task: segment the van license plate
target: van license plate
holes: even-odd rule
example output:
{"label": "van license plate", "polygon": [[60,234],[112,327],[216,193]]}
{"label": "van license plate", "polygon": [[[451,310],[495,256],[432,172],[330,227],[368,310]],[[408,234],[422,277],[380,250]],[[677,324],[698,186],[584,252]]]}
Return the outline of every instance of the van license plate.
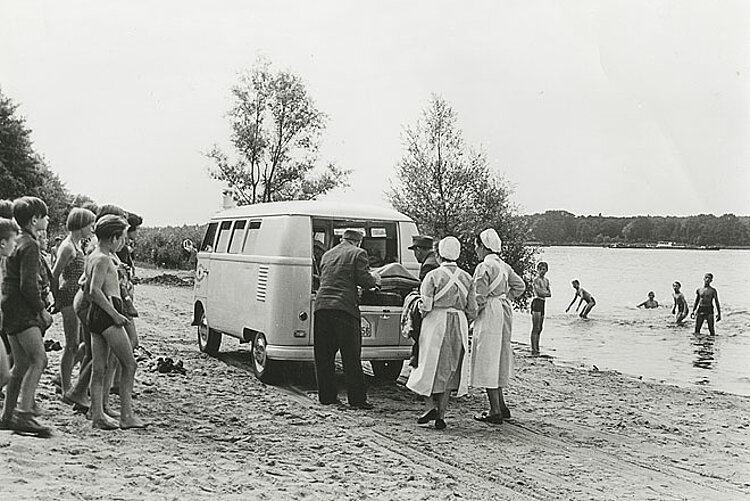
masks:
{"label": "van license plate", "polygon": [[366,338],[371,338],[372,336],[372,328],[370,323],[366,318],[362,317],[361,320],[361,337]]}

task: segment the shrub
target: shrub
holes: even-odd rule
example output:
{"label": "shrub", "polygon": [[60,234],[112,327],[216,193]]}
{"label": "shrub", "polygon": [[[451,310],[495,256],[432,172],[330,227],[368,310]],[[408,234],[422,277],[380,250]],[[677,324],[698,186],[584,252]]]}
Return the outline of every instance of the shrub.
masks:
{"label": "shrub", "polygon": [[184,225],[177,227],[143,227],[138,230],[134,251],[136,261],[164,268],[175,269],[194,269],[196,262],[195,254],[184,250],[182,244],[185,239],[190,239],[195,245],[199,245],[205,231],[206,225]]}

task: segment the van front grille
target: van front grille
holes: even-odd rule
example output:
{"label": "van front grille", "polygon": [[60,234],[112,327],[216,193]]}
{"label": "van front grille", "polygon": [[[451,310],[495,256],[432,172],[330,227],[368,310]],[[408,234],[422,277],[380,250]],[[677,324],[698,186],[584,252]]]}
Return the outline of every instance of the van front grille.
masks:
{"label": "van front grille", "polygon": [[257,301],[265,302],[266,298],[268,282],[268,275],[269,269],[267,265],[260,265],[258,269],[258,282],[257,286],[256,297]]}

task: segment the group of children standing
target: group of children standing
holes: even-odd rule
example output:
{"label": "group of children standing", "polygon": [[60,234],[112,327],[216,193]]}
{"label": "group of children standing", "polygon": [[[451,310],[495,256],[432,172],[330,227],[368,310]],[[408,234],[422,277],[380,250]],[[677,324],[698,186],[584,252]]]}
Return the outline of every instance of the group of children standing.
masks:
{"label": "group of children standing", "polygon": [[[47,205],[37,197],[25,196],[12,201],[0,201],[0,277],[2,296],[0,303],[0,333],[4,342],[0,349],[0,388],[5,388],[5,397],[0,422],[0,428],[43,437],[51,437],[51,430],[37,420],[44,413],[36,401],[35,394],[42,374],[48,363],[42,338],[53,321],[52,313],[61,312],[66,341],[61,361],[58,381],[64,402],[83,412],[90,411],[93,427],[104,429],[144,427],[144,423],[132,411],[132,392],[136,363],[132,352],[138,341],[132,318],[138,315],[132,303],[132,250],[126,243],[133,236],[143,219],[110,204],[99,208],[92,204],[71,210],[66,221],[68,235],[60,242],[52,259],[46,256],[46,232],[49,221]],[[108,405],[108,396],[113,383],[119,387],[120,413],[113,412]],[[78,362],[80,366],[78,382],[72,383],[73,367]]]}

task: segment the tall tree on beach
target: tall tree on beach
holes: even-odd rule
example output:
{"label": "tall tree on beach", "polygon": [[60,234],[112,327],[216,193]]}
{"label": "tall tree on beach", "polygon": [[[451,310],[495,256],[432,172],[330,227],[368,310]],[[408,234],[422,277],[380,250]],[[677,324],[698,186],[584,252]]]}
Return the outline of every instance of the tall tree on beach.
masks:
{"label": "tall tree on beach", "polygon": [[[457,114],[446,100],[433,94],[428,105],[415,125],[405,127],[402,137],[405,149],[403,156],[396,168],[396,177],[392,179],[388,197],[395,208],[413,218],[423,232],[439,238],[449,235],[456,236],[463,243],[459,265],[472,272],[478,262],[474,250],[474,239],[477,233],[489,227],[495,228],[503,241],[502,257],[521,275],[529,279],[533,270],[535,249],[524,244],[527,227],[511,200],[512,189],[503,177],[491,170],[485,152],[467,146],[457,125]],[[525,306],[527,297],[521,297],[518,306]]]}
{"label": "tall tree on beach", "polygon": [[48,167],[43,158],[34,150],[31,138],[32,131],[27,127],[25,118],[18,113],[18,105],[0,91],[0,199],[12,199],[27,195],[36,196],[44,200],[49,208],[51,232],[56,231],[63,227],[71,204],[71,196],[58,176]]}
{"label": "tall tree on beach", "polygon": [[233,87],[234,105],[229,114],[232,130],[231,141],[236,154],[234,160],[216,145],[205,154],[215,164],[209,171],[214,178],[226,183],[236,201],[243,204],[299,199],[312,199],[339,186],[346,186],[349,171],[330,163],[316,173],[317,155],[320,136],[325,127],[326,115],[317,109],[301,78],[289,70],[273,71],[268,60],[259,60],[249,71],[241,75],[239,83]]}

